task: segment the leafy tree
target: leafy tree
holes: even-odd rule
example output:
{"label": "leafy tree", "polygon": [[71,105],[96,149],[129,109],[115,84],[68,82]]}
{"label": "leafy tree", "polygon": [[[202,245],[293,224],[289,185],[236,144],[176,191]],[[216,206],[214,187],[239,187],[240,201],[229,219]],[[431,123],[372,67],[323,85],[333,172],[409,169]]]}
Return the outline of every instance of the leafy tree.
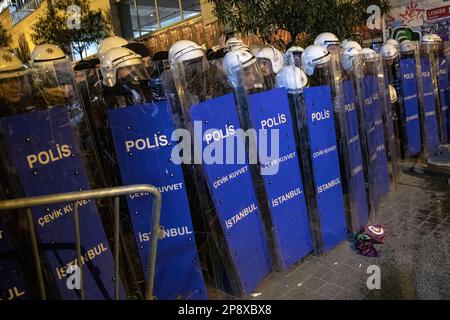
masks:
{"label": "leafy tree", "polygon": [[0,47],[3,48],[8,48],[11,42],[12,42],[12,38],[8,31],[8,30],[5,29],[1,23],[0,24]]}
{"label": "leafy tree", "polygon": [[[259,36],[266,42],[270,43],[277,40],[273,36],[278,29],[289,31],[293,43],[297,39],[301,39],[301,45],[310,44],[318,34],[329,31],[337,35],[340,39],[349,38],[360,40],[356,27],[365,24],[369,15],[365,12],[370,5],[379,5],[382,15],[389,10],[389,0],[207,0],[215,5],[214,12],[220,23],[230,25],[237,31],[247,34],[255,34]],[[292,44],[280,43],[278,44],[285,47]]]}
{"label": "leafy tree", "polygon": [[[44,43],[52,43],[58,45],[67,53],[71,52],[71,47],[83,58],[84,51],[90,46],[111,33],[111,25],[109,17],[104,14],[101,9],[95,10],[90,8],[89,1],[83,0],[58,0],[53,3],[52,0],[47,0],[48,5],[46,10],[38,17],[37,21],[33,26],[32,40],[36,45]],[[77,6],[80,11],[75,10],[70,6]]]}

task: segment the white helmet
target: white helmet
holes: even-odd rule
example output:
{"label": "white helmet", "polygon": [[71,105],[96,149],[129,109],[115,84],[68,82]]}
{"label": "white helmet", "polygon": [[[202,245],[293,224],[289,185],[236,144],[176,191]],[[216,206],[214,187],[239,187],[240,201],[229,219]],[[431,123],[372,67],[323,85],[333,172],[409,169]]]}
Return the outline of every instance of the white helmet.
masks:
{"label": "white helmet", "polygon": [[435,37],[433,35],[429,34],[426,35],[422,35],[421,40],[420,39],[422,45],[423,44],[434,44],[435,42]]}
{"label": "white helmet", "polygon": [[357,48],[355,49],[360,50],[362,49],[361,45],[357,42],[352,40],[345,40],[341,45],[341,49],[344,50],[348,48]]}
{"label": "white helmet", "polygon": [[226,41],[225,46],[228,51],[236,50],[241,49],[245,49],[249,51],[250,49],[245,44],[242,40],[235,37],[231,37]]}
{"label": "white helmet", "polygon": [[225,44],[226,47],[229,47],[237,45],[244,45],[243,39],[242,41],[241,39],[234,37],[232,37],[228,39]]}
{"label": "white helmet", "polygon": [[339,40],[335,34],[328,32],[324,32],[326,33],[322,33],[317,36],[314,42],[314,45],[320,46],[324,48],[328,48],[328,46],[333,45],[339,45]]}
{"label": "white helmet", "polygon": [[416,45],[413,41],[407,40],[405,40],[400,43],[400,51],[403,53],[410,53],[416,50]]}
{"label": "white helmet", "polygon": [[442,42],[442,38],[437,34],[433,33],[435,34],[431,34],[431,35],[433,38],[435,42]]}
{"label": "white helmet", "polygon": [[392,44],[387,43],[381,47],[380,50],[381,55],[383,59],[387,60],[392,59],[398,56],[398,49]]}
{"label": "white helmet", "polygon": [[257,53],[265,47],[265,45],[259,44],[254,44],[250,46],[250,53],[254,56],[256,56]]}
{"label": "white helmet", "polygon": [[129,43],[126,39],[116,36],[111,36],[113,37],[108,37],[102,40],[101,41],[98,47],[97,52],[97,58],[101,61],[103,57],[106,52],[113,48],[122,47],[128,44]]}
{"label": "white helmet", "polygon": [[116,47],[118,48],[113,48],[107,51],[104,55],[100,65],[100,70],[103,77],[102,84],[108,87],[114,87],[116,83],[117,79],[117,70],[122,67],[130,66],[135,65],[140,65],[142,62],[142,58],[141,56],[126,48],[120,47]]}
{"label": "white helmet", "polygon": [[11,52],[5,49],[0,49],[0,79],[14,78],[23,76],[28,73],[28,69],[22,62],[18,57]]}
{"label": "white helmet", "polygon": [[376,60],[376,59],[378,56],[376,52],[372,49],[368,48],[363,48],[360,52],[361,55],[364,60]]}
{"label": "white helmet", "polygon": [[394,46],[395,48],[399,49],[399,42],[397,40],[393,39],[390,39],[386,40],[385,44],[390,44]]}
{"label": "white helmet", "polygon": [[303,54],[304,50],[304,48],[299,46],[291,46],[290,48],[286,50],[286,53],[292,53],[290,52],[294,53]]}
{"label": "white helmet", "polygon": [[66,62],[70,60],[59,47],[55,45],[51,44],[42,44],[37,46],[36,46],[31,55],[31,60],[32,66],[41,65],[56,62]]}
{"label": "white helmet", "polygon": [[189,40],[182,40],[177,42],[172,45],[169,51],[168,58],[171,68],[176,68],[179,63],[198,58],[206,56],[203,48],[194,42]]}
{"label": "white helmet", "polygon": [[255,54],[256,58],[264,58],[270,60],[272,65],[272,69],[275,74],[276,74],[280,71],[284,64],[283,55],[280,51],[272,46],[265,46],[265,47],[258,51],[256,55]]}
{"label": "white helmet", "polygon": [[240,50],[236,50],[228,52],[225,56],[223,60],[223,68],[233,86],[235,87],[239,86],[237,74],[240,69],[241,64],[244,69],[252,64],[256,63],[256,58],[249,52],[245,50],[241,49]]}
{"label": "white helmet", "polygon": [[316,45],[309,45],[305,50],[301,58],[302,62],[302,68],[307,75],[311,76],[314,72],[316,66],[327,62],[331,60],[330,54],[326,48]]}
{"label": "white helmet", "polygon": [[344,49],[342,53],[342,63],[344,70],[349,71],[353,69],[353,62],[355,58],[356,57],[357,57],[361,50],[357,48],[353,47],[349,47],[345,49]]}
{"label": "white helmet", "polygon": [[293,66],[284,66],[279,72],[276,77],[276,87],[281,88],[286,88],[289,93],[298,93],[302,91],[302,89],[308,86],[308,79],[306,75],[300,68]]}
{"label": "white helmet", "polygon": [[397,93],[393,85],[389,84],[389,90],[391,103],[395,103],[399,100],[398,99]]}

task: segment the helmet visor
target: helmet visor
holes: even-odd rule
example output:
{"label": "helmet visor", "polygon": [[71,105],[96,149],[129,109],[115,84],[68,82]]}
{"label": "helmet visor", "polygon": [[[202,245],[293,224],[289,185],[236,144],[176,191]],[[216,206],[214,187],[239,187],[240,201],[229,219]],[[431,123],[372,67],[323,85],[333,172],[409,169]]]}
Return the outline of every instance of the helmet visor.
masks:
{"label": "helmet visor", "polygon": [[33,78],[36,86],[40,92],[48,107],[65,104],[71,104],[79,101],[75,85],[75,78],[69,62],[64,61],[60,62],[55,62],[35,65],[32,69]]}
{"label": "helmet visor", "polygon": [[267,76],[273,74],[273,66],[271,61],[269,60],[271,59],[263,58],[257,58],[257,61],[260,69],[263,76]]}
{"label": "helmet visor", "polygon": [[241,76],[242,86],[250,93],[261,91],[265,88],[265,84],[264,77],[261,70],[260,69],[258,64],[254,63],[250,64],[250,65],[243,67]]}
{"label": "helmet visor", "polygon": [[24,112],[32,106],[34,101],[32,97],[34,90],[30,74],[26,74],[21,76],[16,77],[4,78],[0,79],[0,114],[12,114]]}
{"label": "helmet visor", "polygon": [[140,64],[121,67],[120,66],[117,70],[117,78],[119,83],[138,83],[141,81],[149,80],[150,78],[146,68],[145,68],[144,64]]}

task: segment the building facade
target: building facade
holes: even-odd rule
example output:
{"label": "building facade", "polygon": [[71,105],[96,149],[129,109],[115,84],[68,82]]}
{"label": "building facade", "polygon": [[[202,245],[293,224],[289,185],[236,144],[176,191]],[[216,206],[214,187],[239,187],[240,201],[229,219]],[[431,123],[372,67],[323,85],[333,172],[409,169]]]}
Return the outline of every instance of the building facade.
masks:
{"label": "building facade", "polygon": [[[89,0],[92,9],[101,9],[105,14],[110,16],[113,27],[114,33],[129,40],[134,39],[147,43],[152,52],[167,50],[171,44],[180,39],[191,39],[207,47],[213,47],[219,43],[219,26],[216,19],[212,13],[212,5],[206,0]],[[11,50],[19,48],[20,42],[26,41],[31,51],[35,46],[31,39],[32,27],[38,17],[43,13],[47,6],[47,0],[2,0],[0,4],[0,22],[4,28],[8,30],[12,37]],[[97,46],[93,45],[85,55],[94,54]]]}

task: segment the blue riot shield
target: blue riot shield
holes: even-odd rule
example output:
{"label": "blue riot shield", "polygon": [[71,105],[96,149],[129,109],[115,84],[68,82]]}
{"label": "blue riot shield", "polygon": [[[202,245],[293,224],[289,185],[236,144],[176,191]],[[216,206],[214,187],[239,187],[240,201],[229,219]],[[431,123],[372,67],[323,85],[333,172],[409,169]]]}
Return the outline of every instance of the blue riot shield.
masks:
{"label": "blue riot shield", "polygon": [[[109,110],[109,119],[122,180],[124,185],[141,184],[149,184],[157,186],[162,194],[163,201],[160,224],[163,228],[163,235],[158,244],[155,279],[155,290],[154,294],[157,299],[207,299],[206,290],[196,245],[196,241],[182,168],[180,164],[175,164],[172,160],[172,153],[177,146],[171,139],[175,127],[168,101],[150,103]],[[133,194],[126,197],[142,266],[147,278],[148,272],[149,250],[152,226],[151,216],[152,204],[147,194]]]}
{"label": "blue riot shield", "polygon": [[172,80],[177,90],[176,100],[174,98],[172,109],[181,108],[185,128],[189,128],[190,138],[182,139],[192,141],[192,150],[189,146],[183,149],[183,156],[189,149],[194,152],[188,160],[185,156],[184,163],[188,163],[194,172],[197,186],[206,186],[205,192],[199,194],[203,213],[210,227],[209,231],[212,235],[220,251],[225,268],[224,272],[230,283],[231,294],[246,296],[255,290],[272,269],[267,235],[263,221],[261,206],[255,191],[249,160],[245,145],[246,139],[243,133],[231,87],[221,69],[213,65],[209,66],[206,61],[188,61],[172,66]]}
{"label": "blue riot shield", "polygon": [[32,298],[32,296],[28,288],[22,268],[19,262],[17,254],[12,245],[8,231],[2,218],[0,216],[0,300],[4,300],[8,301],[15,300],[26,300]]}
{"label": "blue riot shield", "polygon": [[[314,248],[317,253],[331,249],[346,238],[346,225],[345,208],[339,158],[339,149],[337,143],[334,110],[332,95],[332,86],[328,84],[321,85],[318,81],[313,81],[314,87],[308,87],[308,78],[299,68],[295,67],[291,56],[291,64],[283,68],[277,76],[277,86],[288,90],[288,98],[291,113],[294,123],[295,136],[300,163],[304,176],[305,196],[309,213],[314,243]],[[315,71],[323,73],[321,78],[317,73],[316,78],[322,79],[326,78],[330,81],[330,74],[331,64],[329,61]]]}
{"label": "blue riot shield", "polygon": [[[282,269],[286,269],[312,251],[312,242],[301,172],[296,149],[296,143],[292,126],[293,120],[291,114],[286,89],[276,89],[268,91],[250,95],[248,99],[250,120],[253,129],[261,133],[260,139],[267,139],[267,150],[275,150],[274,143],[278,144],[278,151],[265,159],[260,158],[259,164],[262,169],[265,191],[269,207],[276,248],[277,248]],[[275,132],[277,128],[278,141],[274,140],[271,135]],[[258,150],[262,150],[263,141],[258,141]],[[267,130],[267,135],[264,136],[263,130]],[[278,169],[270,171],[276,167]]]}
{"label": "blue riot shield", "polygon": [[437,71],[436,58],[429,52],[429,48],[423,48],[421,56],[421,78],[418,82],[422,84],[419,87],[419,99],[421,102],[422,127],[424,137],[423,142],[425,152],[427,153],[436,149],[440,143],[439,127],[438,122],[438,117],[440,120],[440,109],[439,100],[437,94]]}
{"label": "blue riot shield", "polygon": [[401,53],[400,62],[400,77],[401,90],[398,90],[399,98],[402,102],[403,109],[400,114],[403,132],[404,132],[402,144],[405,150],[405,157],[417,156],[422,150],[422,135],[420,119],[419,85],[418,75],[420,77],[420,61],[417,57],[417,50],[411,53]]}
{"label": "blue riot shield", "polygon": [[[5,169],[8,179],[9,197],[29,197],[84,190],[101,185],[99,180],[97,154],[93,148],[91,133],[86,123],[84,111],[77,92],[73,73],[70,63],[64,59],[57,62],[46,62],[33,69],[33,76],[36,86],[28,100],[23,100],[21,104],[26,108],[12,108],[10,112],[0,117],[0,134],[1,150],[7,164]],[[64,203],[32,208],[32,215],[43,259],[41,261],[49,289],[48,296],[53,298],[70,299],[80,299],[82,293],[72,285],[74,271],[68,272],[68,267],[79,264],[83,269],[83,288],[86,299],[113,299],[115,292],[115,274],[113,257],[104,226],[108,220],[100,211],[96,203],[90,200],[78,201],[82,261],[77,261],[75,241],[74,203]],[[8,104],[14,105],[7,95],[1,97],[3,111]],[[28,231],[16,227],[17,232],[10,236],[17,237]],[[29,84],[20,79],[24,95]],[[124,297],[124,289],[120,286],[119,297]]]}
{"label": "blue riot shield", "polygon": [[360,124],[358,110],[358,101],[355,89],[356,81],[354,74],[351,70],[346,70],[342,65],[342,58],[339,51],[333,53],[334,66],[331,73],[332,77],[331,79],[334,105],[335,117],[337,124],[337,132],[339,144],[339,151],[341,159],[341,174],[344,178],[344,193],[346,197],[346,201],[348,221],[348,227],[354,233],[358,233],[367,223],[370,209],[368,203],[368,199],[366,187],[366,179],[364,175],[363,156],[361,145],[362,141],[359,128]]}
{"label": "blue riot shield", "polygon": [[[396,94],[395,88],[390,83],[388,70],[386,69],[387,65],[383,62],[383,67],[380,73],[383,72],[384,84],[382,90],[384,93],[384,106],[383,119],[385,123],[385,133],[387,152],[389,163],[389,172],[391,180],[391,184],[393,189],[397,188],[400,178],[401,171],[398,164],[400,152],[399,143],[399,134],[396,104],[398,100]],[[394,90],[394,93],[390,92]]]}
{"label": "blue riot shield", "polygon": [[[85,160],[81,150],[79,137],[73,126],[67,110],[63,105],[50,109],[0,118],[0,127],[6,149],[2,151],[8,156],[10,165],[17,173],[21,186],[26,197],[90,189],[88,173],[84,164]],[[79,299],[79,291],[68,288],[67,281],[67,267],[76,264],[75,227],[73,215],[74,206],[71,202],[53,205],[33,208],[33,217],[42,249],[48,263],[48,276],[55,284],[59,296],[64,299]],[[87,299],[112,299],[114,295],[114,263],[111,250],[100,219],[96,204],[90,200],[78,201],[80,222],[84,283],[84,289]]]}
{"label": "blue riot shield", "polygon": [[438,56],[439,70],[438,80],[439,96],[440,103],[441,109],[440,108],[442,121],[441,142],[444,143],[448,143],[449,141],[450,126],[449,123],[449,102],[450,104],[449,97],[450,99],[449,92],[449,81],[447,61],[444,55]]}
{"label": "blue riot shield", "polygon": [[351,205],[353,206],[352,211],[358,214],[352,214],[352,230],[357,232],[367,224],[369,213],[368,199],[365,185],[366,183],[364,172],[363,159],[359,126],[358,101],[355,91],[355,83],[351,76],[343,81],[343,86],[344,108],[346,115],[346,139],[348,151],[348,156],[350,177],[349,184],[351,184],[350,189]]}
{"label": "blue riot shield", "polygon": [[336,137],[340,163],[340,167],[347,219],[348,228],[354,233],[358,233],[368,220],[369,210],[362,159],[361,144],[359,129],[359,118],[356,107],[356,97],[354,89],[354,82],[351,76],[342,66],[342,60],[341,51],[339,46],[332,46],[327,48],[331,55],[331,60],[329,65],[321,66],[321,69],[329,69],[326,73],[326,82],[330,84],[332,96],[334,122],[336,129]]}
{"label": "blue riot shield", "polygon": [[360,111],[360,125],[363,144],[364,164],[369,190],[369,200],[372,210],[376,211],[384,197],[388,194],[390,187],[388,159],[386,147],[385,122],[386,105],[385,102],[386,95],[384,89],[385,83],[382,74],[382,70],[380,73],[381,62],[378,56],[371,58],[360,56],[355,62],[355,69],[357,81]]}
{"label": "blue riot shield", "polygon": [[[267,230],[271,230],[271,237],[272,249],[276,258],[278,267],[285,270],[306,256],[313,249],[302,175],[300,168],[295,139],[293,125],[286,89],[272,89],[267,91],[263,89],[267,83],[266,79],[261,74],[258,66],[255,62],[245,65],[239,64],[234,73],[229,76],[233,79],[238,79],[235,89],[235,98],[242,128],[255,134],[256,142],[248,145],[248,153],[256,156],[255,162],[250,163],[254,186],[259,200]],[[253,73],[253,79],[259,79],[259,81],[247,81],[249,73]]]}
{"label": "blue riot shield", "polygon": [[311,157],[310,161],[313,172],[313,182],[315,190],[318,217],[317,220],[320,224],[321,236],[322,241],[321,246],[323,251],[327,251],[346,239],[346,232],[345,209],[339,160],[339,156],[336,136],[334,114],[330,85],[321,85],[309,87],[304,89],[304,97],[305,109],[310,147]]}
{"label": "blue riot shield", "polygon": [[[161,227],[160,238],[157,245],[156,268],[154,278],[154,297],[159,300],[172,300],[179,299],[188,300],[207,299],[206,286],[202,271],[206,267],[201,263],[198,248],[204,246],[201,232],[193,220],[199,215],[192,196],[196,191],[186,180],[182,165],[173,160],[173,153],[177,153],[177,141],[171,140],[176,128],[175,118],[164,90],[160,91],[156,100],[149,75],[140,60],[135,60],[117,69],[118,74],[133,75],[130,77],[117,79],[118,84],[113,87],[103,86],[106,113],[107,133],[112,138],[102,140],[108,150],[104,154],[112,157],[114,180],[123,185],[148,184],[156,186],[162,194],[162,203],[160,223]],[[126,196],[128,216],[131,226],[126,235],[131,236],[134,240],[129,249],[137,248],[136,261],[146,280],[150,276],[149,263],[153,225],[152,214],[153,200],[149,194],[137,193]],[[165,70],[157,69],[161,73]]]}

